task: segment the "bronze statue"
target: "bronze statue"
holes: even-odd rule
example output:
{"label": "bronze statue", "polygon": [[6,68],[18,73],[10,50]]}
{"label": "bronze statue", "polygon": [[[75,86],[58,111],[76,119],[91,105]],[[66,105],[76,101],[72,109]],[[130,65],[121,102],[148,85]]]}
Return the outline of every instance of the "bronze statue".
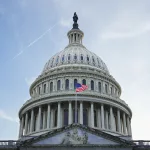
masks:
{"label": "bronze statue", "polygon": [[78,23],[77,25],[78,17],[76,13],[75,11],[73,18],[74,24],[73,25],[73,29],[78,29]]}

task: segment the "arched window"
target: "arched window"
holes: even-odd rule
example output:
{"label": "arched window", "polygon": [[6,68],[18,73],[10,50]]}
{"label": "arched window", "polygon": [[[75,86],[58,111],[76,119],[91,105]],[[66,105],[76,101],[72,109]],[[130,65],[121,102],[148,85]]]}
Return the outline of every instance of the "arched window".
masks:
{"label": "arched window", "polygon": [[62,62],[64,62],[64,54],[62,57]]}
{"label": "arched window", "polygon": [[84,85],[86,85],[86,80],[84,78],[82,81],[83,86]]}
{"label": "arched window", "polygon": [[69,53],[68,57],[68,61],[70,61],[71,57]]}
{"label": "arched window", "polygon": [[51,68],[53,66],[54,58],[53,57],[51,64]]}
{"label": "arched window", "polygon": [[64,109],[64,125],[67,126],[68,124],[68,109]]}
{"label": "arched window", "polygon": [[106,83],[105,85],[105,92],[107,95],[108,91],[108,87]]}
{"label": "arched window", "polygon": [[81,55],[81,61],[83,61],[83,55]]}
{"label": "arched window", "polygon": [[87,56],[87,60],[89,63],[89,56]]}
{"label": "arched window", "polygon": [[97,127],[97,113],[95,109],[94,112],[94,127]]}
{"label": "arched window", "polygon": [[94,90],[94,82],[95,81],[91,80],[91,90]]}
{"label": "arched window", "polygon": [[59,92],[61,85],[61,81],[59,79],[57,82],[57,89]]}
{"label": "arched window", "polygon": [[101,82],[98,82],[98,87],[100,94],[101,92]]}
{"label": "arched window", "polygon": [[83,109],[83,125],[88,125],[88,116],[87,109]]}
{"label": "arched window", "polygon": [[44,84],[44,90],[43,90],[45,94],[46,92],[46,84]]}
{"label": "arched window", "polygon": [[110,87],[110,92],[112,96],[113,93],[113,89],[114,88]]}
{"label": "arched window", "polygon": [[68,90],[69,90],[69,79],[66,79],[65,83],[66,81],[65,85],[65,89]]}
{"label": "arched window", "polygon": [[98,65],[100,68],[100,63],[98,58],[97,59]]}
{"label": "arched window", "polygon": [[95,64],[94,56],[93,58],[92,56],[93,64]]}
{"label": "arched window", "polygon": [[57,110],[55,110],[54,121],[54,127],[57,127]]}
{"label": "arched window", "polygon": [[53,82],[51,82],[50,85],[50,92],[54,91],[53,90]]}
{"label": "arched window", "polygon": [[39,87],[39,94],[41,94],[41,87]]}
{"label": "arched window", "polygon": [[76,89],[77,79],[74,79],[74,89]]}
{"label": "arched window", "polygon": [[58,64],[59,60],[59,55],[56,60],[56,64]]}
{"label": "arched window", "polygon": [[77,58],[77,55],[75,54],[74,59],[76,62]]}

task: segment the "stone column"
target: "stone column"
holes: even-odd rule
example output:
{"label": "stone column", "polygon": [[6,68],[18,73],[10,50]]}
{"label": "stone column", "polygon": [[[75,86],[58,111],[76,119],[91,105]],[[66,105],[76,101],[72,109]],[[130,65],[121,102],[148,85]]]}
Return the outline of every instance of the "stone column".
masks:
{"label": "stone column", "polygon": [[50,109],[50,104],[48,104],[47,115],[47,129],[51,128],[50,127],[50,111],[51,107]]}
{"label": "stone column", "polygon": [[22,135],[20,137],[24,136],[23,135],[24,122],[24,116],[22,114],[21,125],[21,131],[20,135]]}
{"label": "stone column", "polygon": [[127,116],[127,127],[128,135],[131,135],[130,126],[129,116]]}
{"label": "stone column", "polygon": [[27,134],[28,130],[27,132],[28,128],[28,112],[26,112],[25,121],[25,134]]}
{"label": "stone column", "polygon": [[100,108],[98,108],[98,127],[101,128],[101,117]]}
{"label": "stone column", "polygon": [[46,123],[46,111],[43,111],[43,129],[45,129]]}
{"label": "stone column", "polygon": [[108,116],[108,111],[106,111],[106,129],[109,129],[109,125]]}
{"label": "stone column", "polygon": [[41,127],[41,106],[39,106],[38,117],[38,123],[37,128],[38,126],[37,130],[39,131]]}
{"label": "stone column", "polygon": [[30,129],[30,134],[33,130],[34,122],[34,109],[32,109],[31,112],[31,116]]}
{"label": "stone column", "polygon": [[113,111],[111,105],[110,108],[110,129],[113,130]]}
{"label": "stone column", "polygon": [[69,101],[69,117],[68,124],[72,124],[72,103],[73,102]]}
{"label": "stone column", "polygon": [[80,101],[80,124],[83,124],[83,103],[84,102]]}
{"label": "stone column", "polygon": [[54,110],[52,108],[51,113],[51,119],[50,123],[51,123],[50,127],[53,128],[54,126]]}
{"label": "stone column", "polygon": [[117,113],[117,129],[119,133],[121,133],[121,129],[120,118],[120,110],[118,108]]}
{"label": "stone column", "polygon": [[94,127],[94,110],[93,101],[91,104],[91,127]]}
{"label": "stone column", "polygon": [[61,107],[60,109],[61,105],[59,101],[58,104],[58,109],[57,122],[57,128],[60,128],[61,126],[61,125],[60,122],[61,124],[60,118],[61,120],[60,115],[60,111]]}
{"label": "stone column", "polygon": [[126,116],[124,112],[123,115],[123,133],[126,134]]}
{"label": "stone column", "polygon": [[104,129],[104,106],[105,105],[101,104],[101,119],[102,129]]}

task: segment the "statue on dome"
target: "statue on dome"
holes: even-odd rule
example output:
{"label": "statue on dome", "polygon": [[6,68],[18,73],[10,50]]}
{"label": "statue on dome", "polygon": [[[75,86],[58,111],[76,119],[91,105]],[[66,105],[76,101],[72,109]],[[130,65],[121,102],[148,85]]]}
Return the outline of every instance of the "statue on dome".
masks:
{"label": "statue on dome", "polygon": [[78,17],[76,13],[75,11],[73,18],[74,24],[73,25],[73,29],[78,29],[78,23],[77,25]]}

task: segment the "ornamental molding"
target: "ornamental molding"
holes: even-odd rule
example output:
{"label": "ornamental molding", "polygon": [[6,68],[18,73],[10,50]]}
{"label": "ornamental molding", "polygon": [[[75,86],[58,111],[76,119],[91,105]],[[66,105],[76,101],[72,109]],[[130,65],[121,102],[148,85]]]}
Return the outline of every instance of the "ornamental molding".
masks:
{"label": "ornamental molding", "polygon": [[53,80],[59,78],[57,77],[62,78],[63,78],[67,76],[70,77],[76,76],[81,77],[81,76],[84,77],[95,78],[97,80],[102,80],[106,82],[108,82],[112,84],[119,89],[120,94],[121,92],[121,88],[119,84],[116,80],[114,80],[111,78],[109,78],[101,74],[97,74],[96,72],[96,74],[92,72],[87,72],[85,76],[85,73],[81,71],[79,72],[73,71],[75,72],[70,71],[72,72],[64,72],[66,73],[61,72],[57,72],[57,76],[56,74],[47,75],[43,77],[38,78],[34,81],[30,87],[30,94],[33,87],[34,88],[40,84],[44,82],[47,82],[49,80]]}
{"label": "ornamental molding", "polygon": [[[63,102],[65,101],[66,102],[69,100],[74,101],[75,99],[75,93],[73,92],[71,93],[70,91],[70,94],[62,94],[62,93],[59,95],[53,95],[45,97],[41,97],[37,99],[34,100],[32,99],[26,103],[22,106],[19,112],[19,117],[27,111],[35,107],[39,107],[38,106],[50,103],[57,103],[58,101]],[[114,107],[118,108],[125,112],[131,117],[132,117],[132,112],[128,105],[124,102],[121,99],[120,101],[116,99],[111,99],[110,97],[100,96],[96,95],[93,91],[93,95],[90,93],[86,93],[78,95],[78,100],[80,101],[82,98],[82,101],[91,102],[91,100],[96,103],[102,103],[106,105],[110,105]]]}

